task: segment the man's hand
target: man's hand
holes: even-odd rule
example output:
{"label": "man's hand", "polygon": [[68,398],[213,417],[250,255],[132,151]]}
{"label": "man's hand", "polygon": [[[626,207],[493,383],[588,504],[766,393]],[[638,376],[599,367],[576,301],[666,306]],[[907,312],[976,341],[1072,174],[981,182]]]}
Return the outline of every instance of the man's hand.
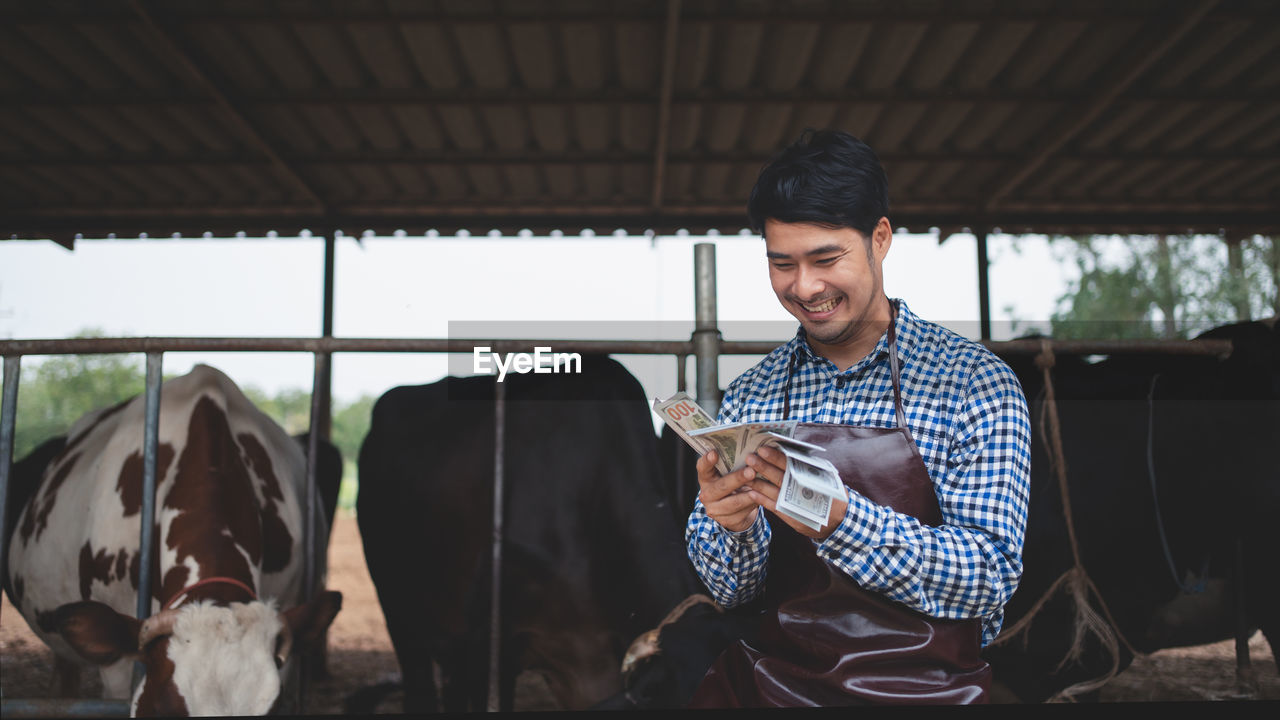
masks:
{"label": "man's hand", "polygon": [[802,535],[819,540],[825,540],[844,517],[848,505],[846,496],[842,494],[833,498],[830,512],[822,530],[818,531],[777,511],[776,502],[780,492],[780,486],[785,472],[786,456],[779,450],[768,447],[760,447],[756,453],[749,454],[746,460],[747,466],[741,472],[754,471],[748,492],[744,493],[755,503],[768,509]]}
{"label": "man's hand", "polygon": [[746,530],[754,523],[759,507],[749,492],[739,490],[748,485],[757,475],[751,467],[744,467],[727,475],[721,475],[715,468],[717,453],[712,451],[699,458],[696,465],[700,489],[699,496],[708,515],[726,529],[735,532]]}

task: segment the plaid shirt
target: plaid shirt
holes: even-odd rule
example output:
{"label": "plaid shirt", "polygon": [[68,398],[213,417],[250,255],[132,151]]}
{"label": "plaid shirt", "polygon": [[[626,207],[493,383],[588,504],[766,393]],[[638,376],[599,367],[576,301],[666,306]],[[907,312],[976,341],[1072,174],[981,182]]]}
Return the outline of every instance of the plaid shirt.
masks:
{"label": "plaid shirt", "polygon": [[[818,555],[860,585],[932,616],[953,619],[984,617],[982,646],[994,639],[1003,622],[1003,608],[1016,588],[1022,572],[1022,551],[1027,514],[1030,466],[1030,433],[1027,404],[1017,377],[1003,361],[979,344],[913,315],[900,300],[896,329],[905,421],[922,455],[939,500],[944,525],[931,528],[847,489],[848,510],[829,538],[814,545]],[[789,359],[798,352],[795,376],[791,382],[791,417],[796,420],[889,428],[897,426],[885,334],[869,355],[844,372],[811,350],[802,330],[732,382],[723,397],[719,422],[782,420]],[[765,581],[771,531],[763,512],[751,527],[737,534],[726,530],[707,515],[699,498],[686,527],[687,549],[693,565],[717,601],[729,608],[759,596]]]}

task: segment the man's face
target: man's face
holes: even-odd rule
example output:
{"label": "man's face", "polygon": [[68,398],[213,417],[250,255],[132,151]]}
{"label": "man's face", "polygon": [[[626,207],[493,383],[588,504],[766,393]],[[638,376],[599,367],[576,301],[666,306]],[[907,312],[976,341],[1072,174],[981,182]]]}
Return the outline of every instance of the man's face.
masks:
{"label": "man's face", "polygon": [[888,304],[883,294],[882,263],[891,242],[891,232],[887,219],[882,218],[869,242],[861,232],[850,228],[830,228],[804,223],[786,223],[772,219],[766,220],[764,233],[771,285],[782,306],[799,320],[815,350],[830,358],[832,353],[843,356],[851,349],[878,341],[888,317]]}

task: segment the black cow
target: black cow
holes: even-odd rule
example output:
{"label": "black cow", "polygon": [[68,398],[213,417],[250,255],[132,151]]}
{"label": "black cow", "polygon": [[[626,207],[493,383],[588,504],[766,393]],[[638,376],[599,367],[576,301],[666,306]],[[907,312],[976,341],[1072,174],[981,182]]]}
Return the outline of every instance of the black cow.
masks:
{"label": "black cow", "polygon": [[[612,358],[586,356],[579,374],[508,374],[505,379],[504,498],[500,704],[505,711],[513,708],[515,679],[522,670],[542,673],[557,704],[565,710],[614,703],[623,689],[620,669],[627,646],[689,596],[703,592],[683,548],[683,523],[676,525],[663,493],[651,412],[640,384]],[[400,664],[407,712],[434,711],[438,702],[433,663],[442,679],[439,701],[446,711],[484,710],[487,703],[490,610],[495,378],[447,378],[432,384],[392,388],[379,399],[360,453],[357,513],[366,559]],[[724,644],[712,638],[719,613],[699,602],[697,630],[682,637],[701,654],[676,653],[702,673]],[[667,685],[646,695],[646,704],[679,706],[686,685]],[[652,668],[652,656],[638,663]],[[648,669],[647,679],[662,674]]]}
{"label": "black cow", "polygon": [[[1079,655],[1067,659],[1076,631],[1076,598],[1064,587],[1049,595],[1021,634],[1013,630],[1074,563],[1059,486],[1046,450],[1051,428],[1043,414],[1046,390],[1041,372],[1030,355],[1005,357],[1022,381],[1033,417],[1032,493],[1021,584],[1006,608],[1005,632],[985,651],[998,683],[1023,702],[1039,702],[1059,694],[1095,698],[1099,680],[1130,665],[1134,653],[1217,641],[1262,629],[1276,659],[1280,659],[1280,562],[1272,527],[1280,511],[1280,343],[1279,329],[1256,322],[1222,327],[1200,337],[1233,340],[1234,352],[1225,360],[1194,356],[1114,356],[1095,364],[1078,357],[1058,356],[1052,371],[1073,523],[1082,566],[1102,600],[1085,583],[1079,586],[1101,621],[1113,630],[1083,633]],[[1101,639],[1116,630],[1112,650]]]}

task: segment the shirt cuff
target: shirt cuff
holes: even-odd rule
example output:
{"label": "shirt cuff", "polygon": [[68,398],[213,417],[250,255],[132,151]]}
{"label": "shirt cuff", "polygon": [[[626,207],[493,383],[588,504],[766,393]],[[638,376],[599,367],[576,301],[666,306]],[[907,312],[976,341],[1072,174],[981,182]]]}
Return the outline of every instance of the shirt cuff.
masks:
{"label": "shirt cuff", "polygon": [[833,531],[817,548],[817,554],[825,559],[846,558],[853,554],[867,553],[884,544],[883,536],[888,509],[871,501],[856,491],[846,488],[847,504],[844,516]]}
{"label": "shirt cuff", "polygon": [[768,540],[768,531],[767,522],[764,518],[764,514],[761,509],[757,514],[755,521],[745,529],[738,531],[733,531],[720,526],[733,547],[741,546],[758,547],[765,545]]}

